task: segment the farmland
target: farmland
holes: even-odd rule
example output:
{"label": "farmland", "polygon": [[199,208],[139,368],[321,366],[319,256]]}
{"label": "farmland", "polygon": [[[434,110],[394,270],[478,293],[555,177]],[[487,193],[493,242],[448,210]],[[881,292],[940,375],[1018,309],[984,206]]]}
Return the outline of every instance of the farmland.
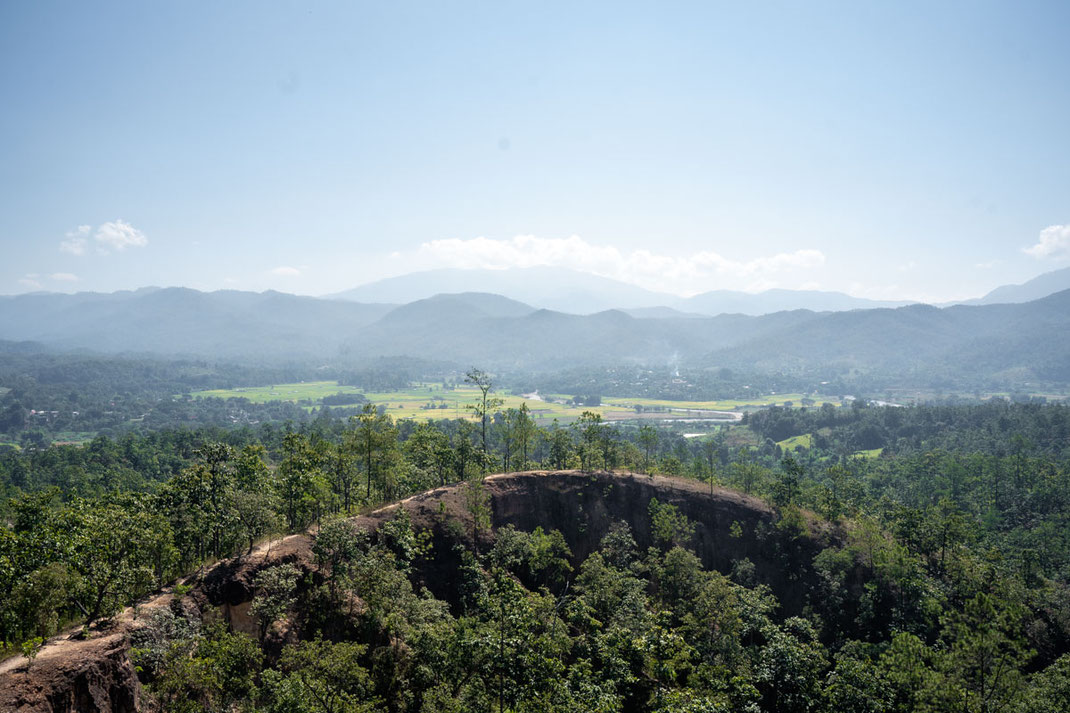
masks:
{"label": "farmland", "polygon": [[781,447],[784,452],[790,452],[801,448],[808,449],[812,447],[813,442],[813,438],[812,434],[801,434],[777,442],[777,445]]}
{"label": "farmland", "polygon": [[[193,398],[243,398],[255,403],[266,403],[272,401],[289,401],[309,409],[322,407],[324,397],[340,394],[361,395],[374,404],[385,407],[388,414],[395,418],[441,419],[472,418],[472,411],[465,406],[476,403],[480,392],[474,387],[465,385],[447,386],[440,383],[426,383],[413,385],[406,389],[388,392],[367,392],[357,387],[341,385],[333,381],[316,381],[265,386],[199,391],[192,394]],[[733,412],[792,401],[797,404],[804,395],[790,394],[759,396],[751,400],[713,401],[676,401],[620,397],[604,398],[598,407],[573,404],[571,395],[553,394],[544,397],[495,391],[494,396],[503,399],[502,409],[517,408],[526,402],[537,422],[547,426],[554,418],[564,423],[574,421],[585,411],[594,411],[607,420],[715,418],[714,412]],[[360,404],[343,406],[332,406],[332,409],[360,409]]]}

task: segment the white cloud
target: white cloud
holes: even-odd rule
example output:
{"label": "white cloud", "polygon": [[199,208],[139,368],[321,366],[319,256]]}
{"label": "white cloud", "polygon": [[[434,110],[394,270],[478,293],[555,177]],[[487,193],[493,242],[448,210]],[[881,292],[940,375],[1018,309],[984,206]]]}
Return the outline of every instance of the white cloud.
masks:
{"label": "white cloud", "polygon": [[87,225],[80,225],[75,230],[65,233],[66,240],[60,242],[60,250],[78,256],[85,255],[88,249],[88,241],[87,237],[91,231],[91,226]]}
{"label": "white cloud", "polygon": [[60,251],[78,256],[83,256],[87,254],[90,246],[89,238],[91,234],[97,245],[99,254],[108,254],[109,249],[121,252],[130,247],[143,247],[149,243],[144,233],[121,219],[101,224],[94,233],[91,225],[80,225],[76,229],[65,234],[65,240],[61,241],[59,247]]}
{"label": "white cloud", "polygon": [[1051,225],[1040,232],[1037,244],[1022,250],[1027,254],[1039,259],[1054,258],[1061,258],[1070,255],[1070,225]]}
{"label": "white cloud", "polygon": [[270,274],[277,276],[292,277],[300,276],[303,273],[297,268],[289,266],[280,266],[270,270]]}
{"label": "white cloud", "polygon": [[143,247],[149,243],[144,233],[122,220],[118,219],[104,223],[97,228],[94,234],[94,238],[103,249],[110,248],[120,252],[129,247]]}
{"label": "white cloud", "polygon": [[34,273],[35,274],[28,274],[24,277],[18,280],[19,284],[30,289],[37,290],[41,289],[42,285],[37,279],[38,275]]}
{"label": "white cloud", "polygon": [[76,282],[80,279],[77,276],[71,273],[57,273],[50,274],[50,279],[55,281],[66,282]]}
{"label": "white cloud", "polygon": [[416,260],[429,265],[474,269],[505,269],[515,267],[553,266],[585,271],[654,289],[686,294],[722,287],[757,289],[778,285],[773,276],[786,272],[810,270],[824,265],[825,257],[819,250],[805,249],[740,261],[727,258],[714,251],[702,251],[684,256],[675,256],[644,250],[623,251],[612,245],[594,245],[577,236],[561,239],[552,239],[523,235],[507,240],[499,240],[480,237],[469,239],[443,239],[423,243],[417,251]]}

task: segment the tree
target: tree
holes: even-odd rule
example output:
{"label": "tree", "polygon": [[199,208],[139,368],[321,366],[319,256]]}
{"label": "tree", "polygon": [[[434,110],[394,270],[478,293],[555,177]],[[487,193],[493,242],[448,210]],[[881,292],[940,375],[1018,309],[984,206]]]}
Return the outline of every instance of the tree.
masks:
{"label": "tree", "polygon": [[187,621],[159,615],[165,610],[157,609],[149,624],[135,632],[140,644],[131,653],[139,670],[149,670],[152,680],[151,693],[160,709],[173,713],[202,713],[206,711],[245,710],[243,705],[256,691],[256,678],[262,665],[263,655],[255,640],[245,634],[229,631],[225,623],[218,619],[208,624],[204,635],[190,630]]}
{"label": "tree", "polygon": [[711,437],[703,440],[702,447],[708,469],[707,476],[709,481],[711,496],[713,493],[715,480],[716,478],[716,460],[720,452],[720,445]]}
{"label": "tree", "polygon": [[263,460],[264,447],[256,445],[244,448],[236,460],[233,490],[229,498],[237,526],[248,545],[247,553],[251,551],[257,539],[280,528],[282,524],[277,511],[278,504],[271,472]]}
{"label": "tree", "polygon": [[737,462],[732,464],[731,469],[734,482],[740,486],[749,495],[764,478],[766,470],[752,459],[750,448],[744,447],[739,450]]}
{"label": "tree", "polygon": [[779,713],[805,713],[817,707],[821,691],[821,673],[827,666],[824,648],[819,642],[810,622],[804,619],[792,617],[786,620],[782,626],[770,625],[762,632],[766,639],[766,643],[761,650],[755,673],[755,679],[764,699],[762,709]]}
{"label": "tree", "polygon": [[259,639],[262,644],[272,624],[282,618],[295,601],[297,582],[301,574],[300,570],[292,564],[282,564],[265,569],[256,574],[253,581],[258,594],[252,599],[251,612],[259,624]]}
{"label": "tree", "polygon": [[276,501],[274,493],[268,489],[256,491],[240,490],[235,493],[233,499],[234,515],[247,542],[247,553],[251,553],[256,540],[263,536],[275,531],[283,524],[275,511]]}
{"label": "tree", "polygon": [[222,444],[208,443],[193,453],[200,460],[173,477],[162,489],[161,502],[170,519],[176,543],[186,565],[210,555],[218,557],[230,554],[241,537],[240,527],[236,518],[233,500],[240,478],[252,489],[261,489],[266,475],[266,468],[261,461],[259,471],[253,462],[259,458],[259,452],[236,454],[233,448]]}
{"label": "tree", "polygon": [[655,542],[664,548],[689,544],[694,536],[695,530],[694,524],[674,506],[668,503],[661,504],[655,497],[648,502],[648,512],[651,523],[651,533]]}
{"label": "tree", "polygon": [[521,457],[521,468],[527,468],[529,461],[529,452],[538,430],[535,420],[531,417],[529,409],[525,400],[521,405],[516,414],[513,429]]}
{"label": "tree", "polygon": [[482,454],[473,447],[472,438],[474,428],[471,423],[466,420],[458,422],[458,428],[455,438],[452,460],[457,480],[462,481],[468,479],[468,469],[471,464],[481,460]]}
{"label": "tree", "polygon": [[204,444],[195,454],[200,458],[206,473],[208,507],[211,517],[209,521],[210,543],[210,551],[218,556],[223,554],[223,546],[224,531],[227,525],[225,518],[227,507],[227,495],[234,478],[233,460],[235,455],[234,449],[225,444],[217,443]]}
{"label": "tree", "polygon": [[474,478],[469,480],[464,489],[464,498],[466,507],[472,522],[472,535],[473,547],[478,549],[479,533],[484,530],[489,529],[491,522],[490,496],[481,480]]}
{"label": "tree", "polygon": [[420,470],[434,475],[434,479],[440,485],[446,485],[448,478],[448,474],[453,458],[448,436],[429,421],[425,421],[417,426],[405,443],[405,449],[411,462]]}
{"label": "tree", "polygon": [[[356,465],[357,455],[356,432],[354,428],[346,430],[343,434],[343,440],[331,453],[328,470],[328,475],[333,491],[341,498],[343,511],[348,514],[351,510],[352,492],[357,483],[358,475]],[[351,416],[350,425],[352,426],[354,420]]]}
{"label": "tree", "polygon": [[357,419],[358,423],[355,436],[356,451],[363,461],[367,480],[366,489],[366,498],[370,503],[373,481],[377,482],[385,495],[390,489],[387,475],[397,453],[397,432],[389,415],[381,412],[371,403],[365,405]]}
{"label": "tree", "polygon": [[1022,713],[1064,713],[1070,698],[1070,652],[1063,655],[1047,668],[1034,675],[1028,693],[1024,698],[1022,709]]}
{"label": "tree", "polygon": [[658,433],[657,429],[649,424],[642,424],[638,430],[638,439],[644,453],[644,469],[649,474],[652,454],[657,445],[658,439]]}
{"label": "tree", "polygon": [[517,417],[517,409],[507,409],[504,413],[499,413],[495,419],[496,426],[500,435],[500,440],[502,447],[502,456],[503,472],[510,472],[513,459],[515,440],[515,424]]}
{"label": "tree", "polygon": [[952,642],[946,660],[948,678],[958,683],[961,691],[961,710],[973,713],[994,713],[1007,709],[1024,684],[1020,669],[1034,654],[1027,649],[1022,632],[1021,622],[1024,612],[1019,604],[982,592],[967,602],[962,612],[954,612],[948,619],[943,636]]}
{"label": "tree", "polygon": [[[500,398],[488,396],[494,384],[488,373],[473,367],[466,374],[465,382],[476,386],[480,390],[481,400],[475,404],[469,404],[466,408],[473,410],[481,422],[481,433],[482,451],[485,457],[488,455],[487,432],[488,417],[491,412],[505,402]],[[486,467],[484,464],[484,473]]]}
{"label": "tree", "polygon": [[317,639],[288,647],[283,653],[280,663],[288,675],[280,687],[280,698],[290,698],[304,710],[326,713],[362,713],[381,710],[379,703],[373,697],[373,681],[368,671],[360,664],[367,647],[355,642],[331,642]]}
{"label": "tree", "polygon": [[70,515],[70,526],[74,542],[70,566],[72,573],[77,576],[71,595],[71,601],[85,617],[86,627],[101,618],[115,613],[127,602],[146,591],[154,581],[154,553],[159,550],[167,551],[171,541],[170,527],[163,517],[149,511],[136,501],[119,504],[111,502],[78,505]]}
{"label": "tree", "polygon": [[308,437],[295,433],[287,433],[283,440],[283,457],[278,469],[278,486],[285,510],[288,526],[293,531],[310,523],[317,504],[318,479],[322,477],[319,470],[322,460],[322,453],[313,446]]}
{"label": "tree", "polygon": [[573,447],[572,440],[568,431],[560,426],[556,418],[554,419],[551,428],[544,434],[549,442],[549,454],[551,466],[557,470],[563,470],[568,468],[573,455]]}
{"label": "tree", "polygon": [[790,456],[783,459],[781,472],[773,487],[772,498],[773,504],[780,508],[784,508],[797,502],[801,487],[800,483],[804,472],[802,468],[796,460]]}
{"label": "tree", "polygon": [[608,467],[608,448],[609,436],[607,427],[603,422],[601,414],[585,410],[575,424],[580,436],[581,443],[580,448],[581,466],[585,471],[590,467],[594,459],[600,455],[603,457],[603,465]]}

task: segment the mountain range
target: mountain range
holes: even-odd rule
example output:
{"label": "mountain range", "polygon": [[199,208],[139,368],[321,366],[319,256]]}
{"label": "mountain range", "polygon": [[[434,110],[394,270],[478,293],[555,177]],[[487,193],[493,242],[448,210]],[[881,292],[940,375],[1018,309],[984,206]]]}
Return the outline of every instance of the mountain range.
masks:
{"label": "mountain range", "polygon": [[1000,286],[980,298],[964,301],[963,304],[993,304],[1020,303],[1039,299],[1063,290],[1070,289],[1070,268],[1064,268],[1059,270],[1044,273],[1022,284]]}
{"label": "mountain range", "polygon": [[712,290],[686,298],[667,293],[651,291],[625,282],[573,270],[549,267],[497,269],[440,269],[408,274],[376,281],[327,297],[358,302],[407,302],[440,294],[471,292],[496,293],[539,308],[575,314],[590,314],[611,309],[633,310],[667,308],[687,313],[711,316],[727,313],[758,315],[793,309],[828,311],[902,306],[909,302],[877,301],[854,297],[840,292],[774,289],[756,293],[727,290]]}
{"label": "mountain range", "polygon": [[86,349],[108,353],[130,352],[193,356],[209,356],[224,359],[303,359],[335,354],[347,335],[378,320],[396,305],[352,304],[269,291],[261,293],[226,290],[206,293],[186,288],[145,288],[111,293],[29,294],[0,298],[0,339],[37,342],[62,349]]}
{"label": "mountain range", "polygon": [[795,310],[752,316],[737,314],[698,316],[665,308],[611,309],[584,316],[540,308],[501,295],[475,292],[443,294],[398,305],[300,297],[276,292],[254,293],[233,291],[203,292],[182,288],[150,289],[109,294],[34,294],[0,298],[0,340],[37,342],[53,348],[90,350],[108,353],[140,353],[277,363],[288,361],[351,364],[402,356],[490,369],[535,371],[611,364],[684,365],[785,373],[833,370],[897,376],[942,374],[976,380],[1070,382],[1070,289],[1027,303],[937,307],[922,305],[834,312]]}
{"label": "mountain range", "polygon": [[[755,293],[715,289],[686,298],[667,293],[648,290],[625,282],[569,269],[546,267],[499,269],[438,269],[383,279],[332,295],[327,298],[366,303],[406,303],[440,294],[478,292],[499,294],[535,307],[576,314],[590,314],[611,309],[621,309],[635,316],[670,316],[669,309],[684,315],[742,314],[756,316],[781,311],[803,309],[819,312],[906,306],[912,302],[871,300],[833,291],[773,289]],[[978,298],[939,305],[1018,303],[1037,299],[1070,288],[1070,267],[1041,275],[1023,284],[1001,286]]]}

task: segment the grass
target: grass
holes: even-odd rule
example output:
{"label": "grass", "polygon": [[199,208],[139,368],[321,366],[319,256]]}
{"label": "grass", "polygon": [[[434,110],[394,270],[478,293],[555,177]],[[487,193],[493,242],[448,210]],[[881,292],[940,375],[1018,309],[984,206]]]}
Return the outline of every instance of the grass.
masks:
{"label": "grass", "polygon": [[812,434],[804,434],[791,437],[777,442],[781,449],[785,452],[793,451],[802,448],[808,449],[812,447],[813,438]]}
{"label": "grass", "polygon": [[[365,392],[357,387],[341,385],[333,381],[318,381],[255,387],[199,391],[192,394],[193,398],[245,398],[252,402],[288,401],[301,405],[310,410],[321,405],[323,397],[338,394],[362,394],[372,403],[386,407],[386,412],[394,418],[440,419],[475,418],[466,404],[475,404],[480,396],[478,389],[469,385],[448,389],[437,383],[418,384],[402,390],[386,392]],[[728,411],[801,401],[803,394],[779,394],[744,400],[704,401],[674,401],[659,399],[606,397],[600,406],[578,406],[570,404],[571,395],[546,395],[544,401],[496,391],[494,396],[505,400],[502,409],[517,408],[526,402],[532,415],[540,425],[549,425],[555,418],[564,423],[575,421],[585,410],[597,413],[607,420],[629,420],[641,417],[652,418],[688,417],[690,411]],[[361,404],[342,406],[331,406],[335,410],[360,410]],[[642,405],[642,415],[635,409]],[[431,403],[437,408],[427,408]]]}
{"label": "grass", "polygon": [[[481,397],[478,388],[465,386],[447,390],[438,385],[423,385],[395,392],[369,392],[364,395],[373,403],[386,406],[387,413],[396,418],[440,419],[474,418],[472,410],[465,406],[477,403]],[[527,404],[533,418],[541,425],[549,425],[555,418],[564,423],[578,419],[584,410],[591,410],[606,416],[605,408],[589,408],[532,399],[518,395],[496,392],[491,395],[504,400],[501,409],[519,408],[523,403]],[[423,408],[431,403],[438,408]]]}
{"label": "grass", "polygon": [[290,401],[296,403],[307,401],[318,402],[324,397],[340,393],[347,394],[361,393],[361,389],[351,386],[340,385],[335,381],[318,381],[255,387],[244,387],[232,389],[221,389],[192,392],[193,398],[245,398],[254,403],[265,403],[273,401]]}
{"label": "grass", "polygon": [[82,432],[64,431],[55,433],[53,437],[52,444],[71,445],[82,445],[91,441],[96,437],[96,432]]}
{"label": "grass", "polygon": [[861,457],[865,459],[873,459],[878,458],[882,455],[883,448],[877,448],[875,449],[857,451],[851,455],[858,457]]}
{"label": "grass", "polygon": [[[333,381],[319,381],[256,387],[199,391],[191,394],[195,398],[245,398],[254,403],[266,403],[272,401],[290,401],[310,409],[320,406],[324,397],[339,394],[362,394],[373,404],[386,406],[387,413],[395,418],[447,419],[460,418],[473,418],[471,410],[466,408],[466,404],[475,404],[481,395],[476,387],[464,386],[448,389],[439,384],[421,384],[402,390],[386,392],[367,392],[357,387],[341,385]],[[577,419],[585,408],[528,399],[515,395],[495,393],[496,397],[502,398],[505,402],[502,408],[518,408],[526,401],[535,419],[546,424],[556,418],[566,421]],[[361,404],[332,406],[333,410],[360,410]],[[437,408],[426,408],[432,404]]]}

